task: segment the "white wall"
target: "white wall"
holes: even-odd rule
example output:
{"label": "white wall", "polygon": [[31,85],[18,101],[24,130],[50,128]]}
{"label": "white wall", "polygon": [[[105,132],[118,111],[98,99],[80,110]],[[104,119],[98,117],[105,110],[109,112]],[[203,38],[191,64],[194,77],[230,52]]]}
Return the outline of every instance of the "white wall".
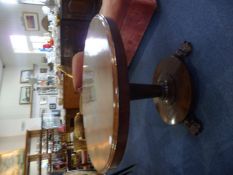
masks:
{"label": "white wall", "polygon": [[26,130],[34,130],[41,129],[41,118],[25,118],[23,119],[9,119],[1,120],[0,123],[0,137],[6,137],[17,136],[24,135],[26,134]]}
{"label": "white wall", "polygon": [[25,146],[25,136],[23,135],[19,136],[5,137],[0,137],[0,153],[2,152],[6,152],[21,148],[24,148]]}
{"label": "white wall", "polygon": [[[32,67],[21,67],[9,66],[4,69],[3,83],[0,95],[0,137],[12,136],[17,135],[25,135],[25,129],[40,129],[41,125],[41,118],[30,118],[31,106],[30,104],[20,105],[19,102],[20,91],[20,87],[25,86],[30,84],[20,84],[20,74],[21,70],[30,69],[32,69]],[[25,128],[23,131],[21,128],[23,121],[25,124]]]}
{"label": "white wall", "polygon": [[13,67],[9,66],[4,69],[4,73],[1,91],[0,96],[0,120],[3,119],[12,119],[29,118],[30,114],[31,105],[30,104],[20,105],[19,103],[20,91],[20,87],[25,86],[31,85],[29,84],[20,84],[20,74],[21,70],[30,69],[32,69],[32,67]]}

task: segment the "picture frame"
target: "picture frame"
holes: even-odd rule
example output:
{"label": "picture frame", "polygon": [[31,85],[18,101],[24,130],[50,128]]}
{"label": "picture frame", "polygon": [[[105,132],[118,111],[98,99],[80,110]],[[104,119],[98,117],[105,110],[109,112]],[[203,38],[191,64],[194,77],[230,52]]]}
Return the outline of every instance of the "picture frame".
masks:
{"label": "picture frame", "polygon": [[48,69],[46,68],[40,68],[40,73],[47,73],[48,71]]}
{"label": "picture frame", "polygon": [[48,101],[48,97],[46,96],[40,96],[40,105],[44,105],[47,104]]}
{"label": "picture frame", "polygon": [[33,76],[33,70],[22,70],[20,76],[20,83],[29,83],[30,78]]}
{"label": "picture frame", "polygon": [[57,128],[61,126],[60,117],[56,117],[51,116],[47,117],[43,117],[42,122],[42,128],[46,129],[53,128]]}
{"label": "picture frame", "polygon": [[21,104],[29,104],[31,103],[32,93],[32,87],[30,86],[24,86],[20,88],[20,91],[19,104],[23,105]]}
{"label": "picture frame", "polygon": [[56,109],[57,106],[56,103],[53,103],[49,104],[49,109]]}
{"label": "picture frame", "polygon": [[60,117],[61,115],[61,111],[56,109],[57,110],[52,110],[52,116],[55,117]]}
{"label": "picture frame", "polygon": [[38,94],[41,95],[57,95],[58,93],[58,89],[54,87],[46,87],[44,88],[43,86],[42,88],[38,88]]}
{"label": "picture frame", "polygon": [[39,31],[39,20],[38,13],[32,12],[23,12],[23,17],[25,29],[27,31]]}

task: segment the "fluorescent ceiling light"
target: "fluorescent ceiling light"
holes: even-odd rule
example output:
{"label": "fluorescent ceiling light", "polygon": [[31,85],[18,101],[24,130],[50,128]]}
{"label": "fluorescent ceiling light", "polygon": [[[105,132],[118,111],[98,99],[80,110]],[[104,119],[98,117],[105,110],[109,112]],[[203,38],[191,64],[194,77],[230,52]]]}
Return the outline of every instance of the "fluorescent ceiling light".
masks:
{"label": "fluorescent ceiling light", "polygon": [[0,0],[0,2],[4,3],[13,4],[17,4],[18,0]]}
{"label": "fluorescent ceiling light", "polygon": [[24,53],[28,53],[29,51],[29,49],[27,39],[25,35],[10,35],[10,38],[13,50],[15,51],[13,52]]}
{"label": "fluorescent ceiling light", "polygon": [[42,10],[45,15],[48,15],[50,11],[50,8],[46,6],[44,6],[43,5]]}

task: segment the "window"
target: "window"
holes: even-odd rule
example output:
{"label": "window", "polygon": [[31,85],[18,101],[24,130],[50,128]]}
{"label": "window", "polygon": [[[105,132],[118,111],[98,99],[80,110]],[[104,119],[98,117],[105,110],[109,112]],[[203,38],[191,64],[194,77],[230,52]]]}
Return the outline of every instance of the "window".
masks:
{"label": "window", "polygon": [[42,49],[44,44],[45,44],[49,41],[50,37],[46,36],[30,36],[28,37],[24,35],[11,35],[10,38],[12,46],[13,49],[15,53],[45,53],[39,49]]}
{"label": "window", "polygon": [[43,45],[49,41],[50,37],[44,36],[31,36],[29,37],[30,39],[30,44],[31,42],[33,52],[40,52],[40,50],[38,49],[43,48]]}

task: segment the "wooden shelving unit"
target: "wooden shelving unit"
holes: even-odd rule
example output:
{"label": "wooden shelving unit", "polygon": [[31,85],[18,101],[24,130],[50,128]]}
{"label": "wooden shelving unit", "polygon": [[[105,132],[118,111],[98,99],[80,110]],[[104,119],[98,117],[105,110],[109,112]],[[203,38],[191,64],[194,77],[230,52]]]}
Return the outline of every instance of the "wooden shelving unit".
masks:
{"label": "wooden shelving unit", "polygon": [[[42,175],[42,161],[47,161],[47,173],[50,174],[51,172],[58,171],[63,172],[61,171],[66,171],[67,166],[66,161],[66,155],[67,155],[66,151],[66,147],[62,148],[62,144],[65,142],[64,133],[60,133],[55,129],[42,129],[40,130],[35,130],[27,131],[26,136],[25,160],[24,175],[30,175],[30,166],[31,162],[37,162],[38,166],[37,167],[38,171],[38,175]],[[55,162],[53,161],[59,158],[64,161],[64,165],[59,171],[59,168],[55,170],[53,167],[54,163]],[[32,142],[31,142],[34,137],[38,140],[39,148],[36,153],[32,153],[31,151],[31,147],[34,146],[36,147],[36,145],[32,145]],[[57,148],[58,144],[59,144],[60,149]]]}

